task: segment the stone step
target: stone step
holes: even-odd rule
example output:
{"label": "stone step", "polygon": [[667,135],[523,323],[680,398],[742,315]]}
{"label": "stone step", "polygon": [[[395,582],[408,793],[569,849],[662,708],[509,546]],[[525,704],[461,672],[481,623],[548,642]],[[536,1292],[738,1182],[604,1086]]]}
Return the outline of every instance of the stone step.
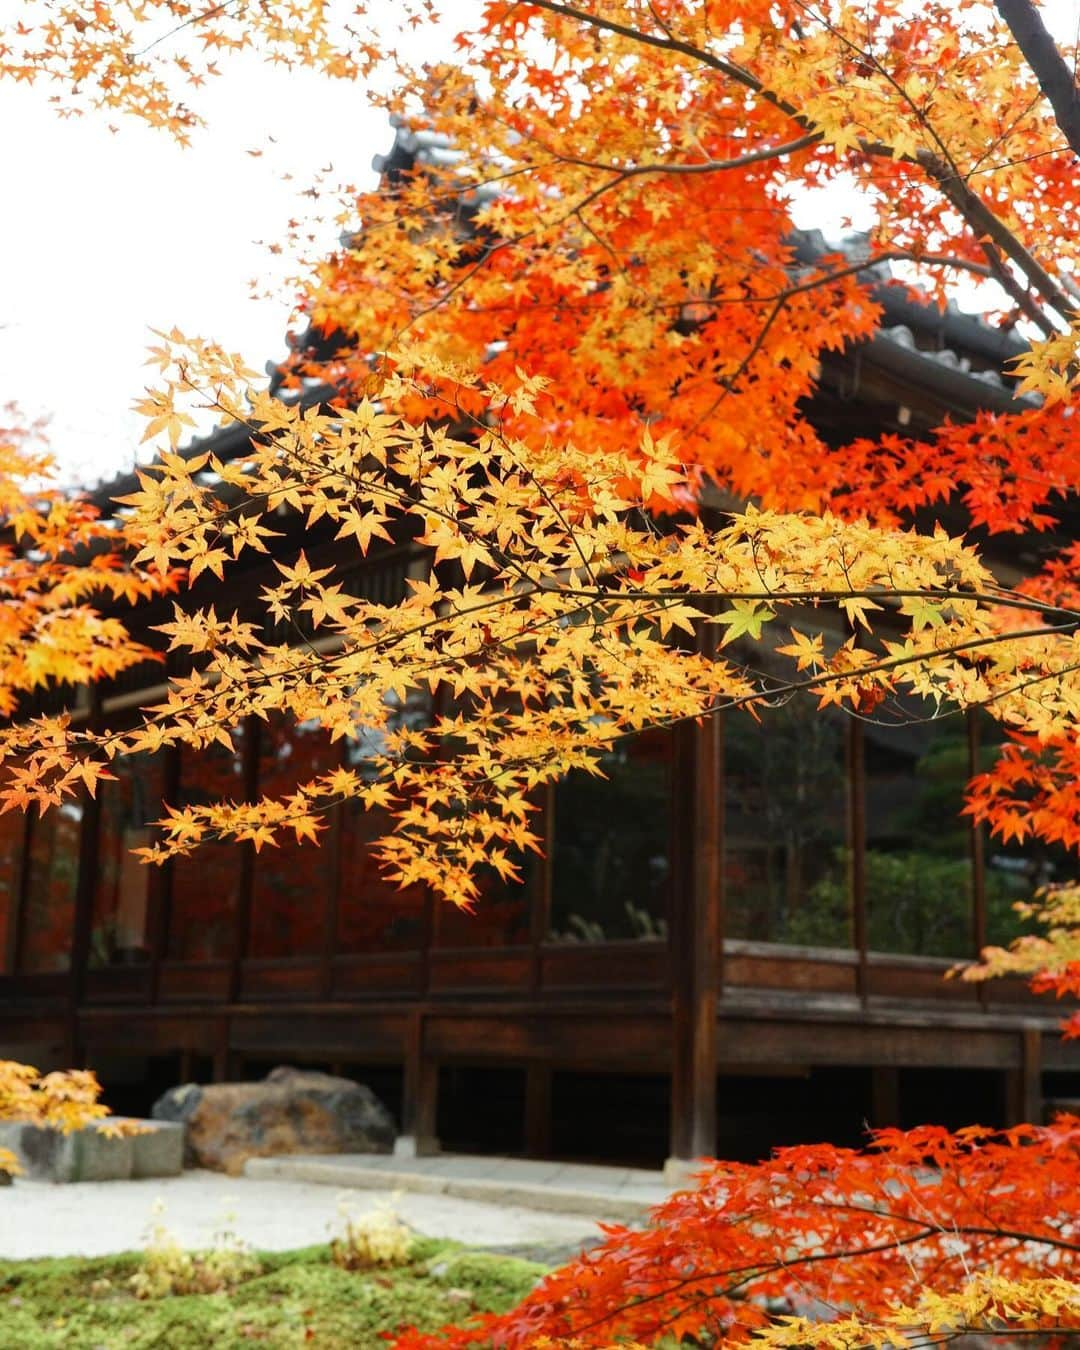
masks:
{"label": "stone step", "polygon": [[[515,1176],[514,1160],[494,1159],[488,1175],[484,1175],[483,1159],[467,1160],[472,1165],[453,1170],[454,1158],[420,1159],[411,1167],[403,1159],[365,1156],[290,1156],[248,1159],[243,1173],[253,1178],[304,1181],[347,1188],[439,1194],[493,1204],[630,1222],[644,1220],[653,1206],[665,1198],[669,1189],[658,1174],[640,1174],[648,1183],[617,1168],[581,1168],[582,1177],[574,1178],[574,1165],[551,1165],[552,1181],[535,1179],[536,1164],[521,1163],[522,1176]],[[603,1185],[597,1174],[610,1171],[613,1184]]]}

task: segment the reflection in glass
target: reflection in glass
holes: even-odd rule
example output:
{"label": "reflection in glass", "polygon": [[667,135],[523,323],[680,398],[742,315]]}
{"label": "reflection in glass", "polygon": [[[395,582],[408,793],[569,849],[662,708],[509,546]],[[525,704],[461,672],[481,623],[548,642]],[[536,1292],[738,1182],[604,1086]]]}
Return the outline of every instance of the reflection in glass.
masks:
{"label": "reflection in glass", "polygon": [[[371,847],[390,830],[392,821],[383,809],[366,810],[358,801],[347,801],[342,807],[337,932],[337,950],[347,954],[370,954],[388,951],[415,950],[423,944],[425,898],[423,888],[413,885],[402,891],[379,869]],[[371,760],[382,752],[385,744],[382,728],[361,727],[345,744],[345,765],[363,774],[368,770],[376,772]],[[404,701],[391,697],[387,728],[419,729],[430,723],[431,709],[429,696],[412,691]]]}
{"label": "reflection in glass", "polygon": [[9,973],[8,962],[18,903],[21,877],[23,844],[27,818],[21,811],[12,811],[0,816],[0,975]]}
{"label": "reflection in glass", "polygon": [[162,816],[164,755],[117,759],[110,768],[116,780],[104,782],[99,789],[100,811],[97,876],[94,889],[92,923],[88,961],[91,968],[137,963],[149,959],[149,904],[150,890],[156,870],[133,855],[133,850],[151,844],[151,823]]}
{"label": "reflection in glass", "polygon": [[530,935],[530,915],[533,891],[539,869],[535,866],[536,854],[529,853],[524,859],[517,859],[522,878],[520,882],[504,880],[491,868],[482,869],[475,875],[480,892],[472,910],[466,911],[446,902],[437,902],[435,922],[435,945],[441,948],[466,948],[507,946],[528,942]]}
{"label": "reflection in glass", "polygon": [[26,974],[68,970],[70,963],[70,949],[78,874],[79,852],[83,807],[81,803],[68,801],[32,820],[28,881],[20,944],[19,969]]}
{"label": "reflection in glass", "polygon": [[[208,843],[200,845],[191,855],[176,858],[172,864],[171,899],[167,955],[170,960],[193,961],[229,959],[233,949],[233,927],[243,850],[234,843]],[[242,725],[232,732],[232,748],[216,743],[198,752],[186,748],[181,752],[179,805],[207,805],[223,799],[237,801],[244,797],[243,752],[246,730]]]}
{"label": "reflection in glass", "polygon": [[[334,859],[329,827],[321,833],[319,844],[297,841],[293,832],[283,831],[278,847],[264,847],[255,857],[250,955],[268,958],[316,955],[321,949],[325,908],[331,899],[334,882]],[[297,723],[277,714],[259,728],[259,768],[258,791],[261,796],[287,797],[298,785],[332,771],[340,765],[341,752],[316,721]]]}
{"label": "reflection in glass", "polygon": [[551,912],[549,940],[596,942],[621,939],[659,939],[667,935],[666,915],[671,864],[671,733],[653,730],[621,741],[599,761],[607,780],[581,772],[571,773],[555,790]]}
{"label": "reflection in glass", "polygon": [[841,715],[819,710],[812,699],[796,699],[779,708],[763,711],[759,722],[746,712],[732,712],[725,720],[725,907],[727,936],[747,940],[838,947],[851,945],[850,901],[844,850],[847,818],[845,728]]}
{"label": "reflection in glass", "polygon": [[865,865],[869,947],[873,950],[931,956],[961,957],[971,954],[973,925],[970,824],[962,814],[968,771],[967,722],[960,716],[936,717],[934,706],[907,699],[897,706],[898,725],[866,724],[864,736],[865,751],[867,852]]}

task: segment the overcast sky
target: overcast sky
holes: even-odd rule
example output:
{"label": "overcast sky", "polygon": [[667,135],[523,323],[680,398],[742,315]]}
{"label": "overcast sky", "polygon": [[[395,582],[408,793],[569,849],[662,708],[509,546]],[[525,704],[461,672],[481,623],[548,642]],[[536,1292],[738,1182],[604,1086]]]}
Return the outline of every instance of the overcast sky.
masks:
{"label": "overcast sky", "polygon": [[[374,185],[371,156],[389,148],[393,135],[383,115],[370,110],[363,89],[302,72],[283,73],[247,58],[229,63],[226,75],[200,91],[199,109],[210,123],[187,151],[130,118],[109,119],[95,114],[65,121],[56,117],[41,89],[0,84],[0,154],[6,207],[0,220],[0,403],[16,398],[28,413],[52,415],[50,440],[68,476],[87,482],[131,467],[142,425],[128,409],[146,381],[143,363],[152,328],[178,327],[238,350],[257,368],[283,353],[289,299],[251,299],[253,278],[264,292],[285,274],[284,263],[256,242],[280,236],[284,222],[312,203],[297,196],[329,162],[336,177],[361,189]],[[1049,12],[1060,37],[1075,30],[1080,0],[1052,0]],[[325,248],[333,247],[337,230],[325,227]]]}

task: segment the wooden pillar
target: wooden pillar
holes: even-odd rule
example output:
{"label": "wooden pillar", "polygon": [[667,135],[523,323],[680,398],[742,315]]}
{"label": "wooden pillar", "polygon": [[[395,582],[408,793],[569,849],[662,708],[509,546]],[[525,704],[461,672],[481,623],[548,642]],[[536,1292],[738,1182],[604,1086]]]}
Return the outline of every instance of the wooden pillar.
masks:
{"label": "wooden pillar", "polygon": [[528,1157],[547,1157],[551,1155],[552,1143],[551,1087],[553,1074],[548,1064],[530,1064],[526,1069],[525,1108],[525,1152]]}
{"label": "wooden pillar", "polygon": [[[970,830],[972,955],[978,958],[988,943],[986,892],[985,828],[981,823],[971,820]],[[968,738],[968,774],[969,780],[981,771],[980,735],[977,709],[969,709],[966,715]],[[985,1009],[988,1004],[988,990],[985,982],[980,981],[976,986],[976,994],[980,1005]]]}
{"label": "wooden pillar", "polygon": [[22,936],[25,928],[26,912],[29,901],[29,892],[31,861],[31,852],[35,822],[40,816],[37,807],[27,810],[23,817],[23,830],[16,887],[14,891],[13,906],[8,925],[6,950],[4,956],[4,973],[12,975],[20,972]]}
{"label": "wooden pillar", "polygon": [[179,1062],[179,1084],[187,1084],[194,1081],[194,1055],[190,1048],[186,1048],[180,1051]]}
{"label": "wooden pillar", "polygon": [[849,882],[852,911],[852,939],[856,954],[856,994],[865,1007],[869,997],[868,920],[865,873],[866,836],[864,730],[862,722],[850,717],[847,732],[848,840],[850,856]]}
{"label": "wooden pillar", "polygon": [[401,1156],[421,1156],[438,1152],[437,1125],[438,1065],[427,1057],[424,1051],[424,1013],[415,1009],[410,1020],[405,1049],[402,1118],[402,1134],[395,1145],[395,1153]]}
{"label": "wooden pillar", "polygon": [[324,1000],[332,997],[334,985],[334,958],[338,948],[338,919],[342,881],[343,835],[347,819],[345,805],[339,802],[332,807],[329,820],[328,837],[321,846],[331,849],[331,859],[330,868],[332,879],[331,887],[324,897],[323,924],[319,968],[320,995]]}
{"label": "wooden pillar", "polygon": [[1022,1028],[1019,1034],[1020,1042],[1019,1066],[1007,1073],[1007,1123],[1011,1125],[1025,1123],[1041,1124],[1044,1104],[1042,1088],[1042,1032],[1038,1025],[1030,1025]]}
{"label": "wooden pillar", "polygon": [[876,1065],[871,1070],[871,1114],[869,1123],[872,1128],[879,1129],[890,1127],[900,1127],[899,1071],[895,1066],[885,1065]]}
{"label": "wooden pillar", "polygon": [[[152,1005],[159,1002],[162,964],[166,957],[171,924],[173,863],[171,859],[163,864],[152,868],[149,881],[150,919],[150,967],[149,1000]],[[163,801],[171,805],[177,805],[180,785],[181,751],[173,745],[160,752],[165,756],[163,771]]]}
{"label": "wooden pillar", "polygon": [[[249,840],[239,844],[241,852],[232,945],[229,986],[229,1002],[236,1002],[241,997],[243,965],[250,947],[255,858],[254,846]],[[259,720],[252,715],[243,720],[244,736],[242,751],[242,764],[245,799],[249,802],[256,801],[258,789]]]}
{"label": "wooden pillar", "polygon": [[[93,923],[93,904],[97,878],[98,834],[100,819],[100,799],[96,794],[92,797],[84,791],[80,796],[81,813],[69,967],[66,1045],[66,1061],[73,1066],[83,1065],[83,1053],[79,1035],[79,1010],[85,1000],[86,978]],[[93,729],[99,730],[100,700],[96,690],[92,697],[90,724]]]}
{"label": "wooden pillar", "polygon": [[231,1058],[227,1042],[227,1029],[223,1034],[223,1042],[213,1051],[212,1062],[212,1082],[219,1083],[227,1081],[230,1075],[231,1063]]}
{"label": "wooden pillar", "polygon": [[540,806],[539,832],[543,839],[543,855],[537,860],[533,883],[530,888],[530,992],[535,995],[541,991],[543,982],[543,960],[542,949],[551,927],[555,814],[555,787],[549,782],[543,788]]}
{"label": "wooden pillar", "polygon": [[721,978],[723,922],[722,868],[723,848],[723,723],[717,714],[698,724],[691,724],[676,733],[675,807],[682,825],[677,842],[683,860],[675,870],[671,928],[672,1010],[673,1038],[670,1160],[673,1173],[695,1158],[712,1155],[716,1149],[717,1009]]}

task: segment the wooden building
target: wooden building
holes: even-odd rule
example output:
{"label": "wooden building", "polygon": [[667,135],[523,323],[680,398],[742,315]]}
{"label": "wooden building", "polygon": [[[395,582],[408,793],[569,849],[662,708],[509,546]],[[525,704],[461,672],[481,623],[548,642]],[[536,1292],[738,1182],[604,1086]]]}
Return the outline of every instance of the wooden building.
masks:
{"label": "wooden building", "polygon": [[[366,1078],[385,1098],[417,1145],[653,1162],[715,1152],[747,1157],[784,1141],[857,1138],[863,1124],[1037,1119],[1044,1098],[1074,1091],[1080,1053],[1057,1036],[1059,1010],[1007,981],[980,987],[944,978],[949,966],[1013,932],[1011,904],[1063,866],[1052,854],[1000,848],[958,817],[964,780],[988,751],[993,725],[970,716],[886,727],[786,710],[760,725],[744,714],[626,744],[609,758],[609,782],[568,780],[542,803],[547,852],[516,890],[493,885],[472,918],[415,891],[397,892],[374,871],[366,848],[381,822],[345,807],[320,848],[289,846],[255,855],[248,847],[212,845],[159,871],[131,860],[163,798],[191,801],[287,789],[298,778],[364,755],[363,738],[339,748],[308,727],[245,725],[230,751],[173,752],[123,766],[95,800],[66,805],[42,819],[0,816],[0,1053],[48,1066],[76,1062],[98,1068],[116,1104],[145,1109],[154,1093],[179,1080],[253,1073],[280,1061],[318,1064]],[[1010,341],[971,317],[925,309],[885,288],[886,327],[860,349],[828,358],[810,415],[827,440],[890,428],[914,431],[1012,401],[998,371]],[[355,593],[392,601],[419,560],[409,545],[375,555],[348,574]],[[83,714],[115,727],[163,676],[156,665],[85,697]],[[250,618],[269,566],[247,563],[234,573],[226,603]],[[243,438],[232,430],[214,438],[219,456],[241,451]],[[342,546],[304,538],[313,565]],[[1005,576],[1033,559],[999,559]],[[153,604],[139,615],[148,628],[162,619]]]}

